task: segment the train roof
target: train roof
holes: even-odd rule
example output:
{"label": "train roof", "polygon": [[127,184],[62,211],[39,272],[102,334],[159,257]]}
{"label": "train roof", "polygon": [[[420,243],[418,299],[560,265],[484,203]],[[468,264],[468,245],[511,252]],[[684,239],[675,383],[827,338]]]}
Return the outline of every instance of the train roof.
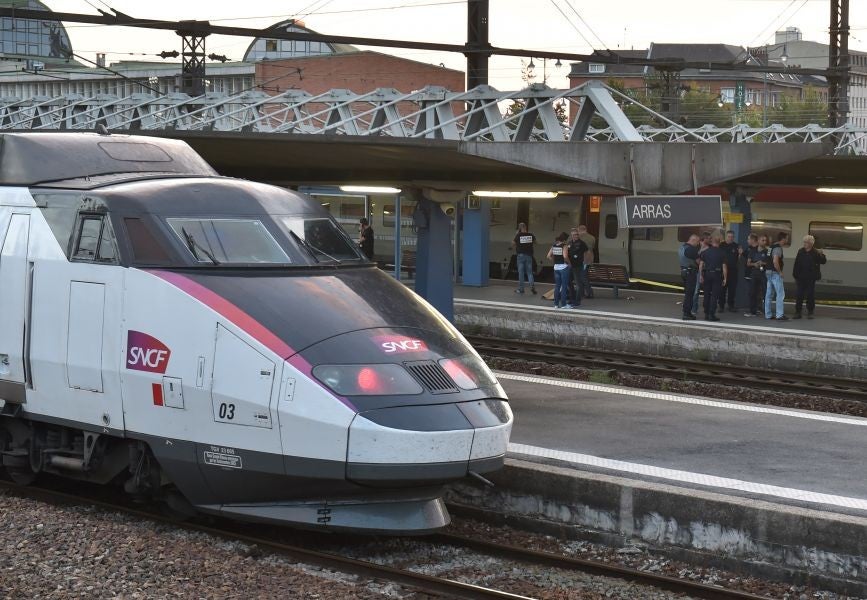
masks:
{"label": "train roof", "polygon": [[92,180],[121,179],[133,179],[160,176],[217,176],[216,172],[195,152],[185,142],[161,138],[107,134],[67,132],[0,133],[0,185],[34,186],[64,182],[71,187],[93,187],[86,182],[98,183]]}

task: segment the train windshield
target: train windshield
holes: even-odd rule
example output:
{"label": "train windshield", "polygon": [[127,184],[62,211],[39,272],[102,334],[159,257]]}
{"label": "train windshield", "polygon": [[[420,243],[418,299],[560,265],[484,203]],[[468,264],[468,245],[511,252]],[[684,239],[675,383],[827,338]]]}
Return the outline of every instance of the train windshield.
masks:
{"label": "train windshield", "polygon": [[227,264],[288,264],[292,262],[285,252],[260,220],[247,218],[170,218],[166,221],[184,245],[199,263],[218,265]]}
{"label": "train windshield", "polygon": [[329,218],[278,217],[289,233],[290,237],[309,254],[315,262],[326,262],[361,261],[363,257],[357,247],[339,227]]}

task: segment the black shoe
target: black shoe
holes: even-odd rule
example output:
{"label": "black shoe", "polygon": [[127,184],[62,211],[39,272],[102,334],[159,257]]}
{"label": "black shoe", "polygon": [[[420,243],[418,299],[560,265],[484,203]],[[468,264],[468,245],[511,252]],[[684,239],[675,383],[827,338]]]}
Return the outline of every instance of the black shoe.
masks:
{"label": "black shoe", "polygon": [[712,315],[707,319],[710,321],[715,322],[719,322],[720,320],[721,319],[714,315]]}
{"label": "black shoe", "polygon": [[691,314],[685,314],[682,316],[682,320],[688,321],[691,320],[696,320],[696,316],[695,316]]}
{"label": "black shoe", "polygon": [[531,287],[530,290],[533,295],[536,295],[537,293],[535,287]]}
{"label": "black shoe", "polygon": [[734,306],[730,306],[728,309],[728,312],[734,313],[738,311],[737,310]]}
{"label": "black shoe", "polygon": [[807,318],[807,319],[811,320],[814,319],[814,314],[812,313],[808,313]]}
{"label": "black shoe", "polygon": [[802,317],[801,313],[795,313],[792,318],[795,319],[801,319]]}

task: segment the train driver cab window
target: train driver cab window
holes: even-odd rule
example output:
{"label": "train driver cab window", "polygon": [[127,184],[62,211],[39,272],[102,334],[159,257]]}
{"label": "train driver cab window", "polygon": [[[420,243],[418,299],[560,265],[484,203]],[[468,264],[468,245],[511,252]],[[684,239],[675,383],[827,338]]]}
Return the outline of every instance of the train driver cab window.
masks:
{"label": "train driver cab window", "polygon": [[166,221],[198,263],[218,265],[223,264],[288,264],[292,262],[285,252],[259,219],[220,218],[170,218]]}
{"label": "train driver cab window", "polygon": [[333,220],[325,218],[310,218],[282,217],[282,222],[295,242],[316,262],[341,262],[345,260],[361,260],[363,256],[358,248],[343,230],[337,226]]}
{"label": "train driver cab window", "polygon": [[116,262],[117,253],[115,241],[110,222],[105,215],[97,214],[80,214],[75,244],[73,250],[72,259],[78,261],[108,263],[112,264]]}

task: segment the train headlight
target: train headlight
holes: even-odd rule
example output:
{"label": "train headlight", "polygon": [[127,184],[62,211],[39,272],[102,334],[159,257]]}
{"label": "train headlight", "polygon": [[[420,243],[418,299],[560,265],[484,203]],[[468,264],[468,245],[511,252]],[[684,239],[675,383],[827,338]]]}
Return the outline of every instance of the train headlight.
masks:
{"label": "train headlight", "polygon": [[466,390],[471,390],[483,387],[489,387],[497,385],[498,383],[494,375],[482,360],[473,354],[468,354],[456,358],[444,359],[439,361],[442,367],[459,387]]}
{"label": "train headlight", "polygon": [[320,365],[313,368],[313,374],[319,381],[338,394],[346,396],[373,395],[412,395],[422,393],[423,389],[401,366],[394,364],[374,364],[372,365]]}

